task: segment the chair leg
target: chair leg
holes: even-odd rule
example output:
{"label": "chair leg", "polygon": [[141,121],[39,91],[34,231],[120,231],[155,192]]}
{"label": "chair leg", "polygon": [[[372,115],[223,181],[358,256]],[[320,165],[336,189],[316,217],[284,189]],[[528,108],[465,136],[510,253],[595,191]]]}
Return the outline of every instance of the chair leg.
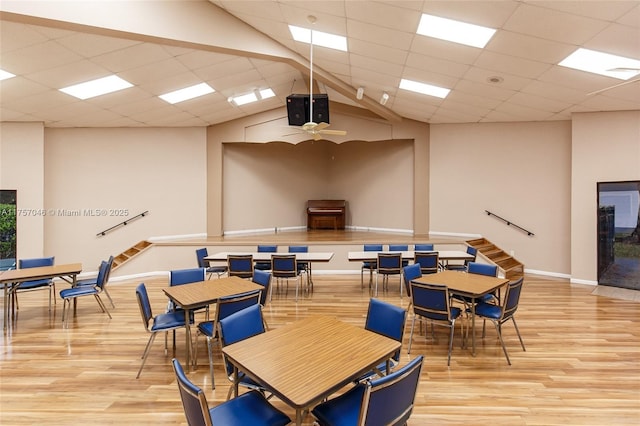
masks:
{"label": "chair leg", "polygon": [[414,327],[416,318],[417,315],[414,314],[411,326],[410,338],[409,343],[408,350],[408,354],[410,354],[412,342],[413,336]]}
{"label": "chair leg", "polygon": [[104,288],[104,292],[107,296],[112,307],[113,308],[115,309],[115,305],[111,297],[106,288]]}
{"label": "chair leg", "polygon": [[152,344],[155,339],[156,335],[156,333],[152,333],[147,344],[143,353],[141,366],[137,374],[136,378],[139,378],[142,370],[144,366],[149,352]]}
{"label": "chair leg", "polygon": [[504,343],[502,335],[499,324],[497,321],[492,321],[494,324],[504,353],[509,366],[511,364],[506,347]]}
{"label": "chair leg", "polygon": [[63,306],[62,319],[63,327],[66,327],[67,325],[67,321],[66,323],[68,312],[69,309],[70,311],[70,300],[68,299],[63,299]]}
{"label": "chair leg", "polygon": [[525,351],[526,351],[525,345],[524,344],[514,317],[512,315],[511,319],[513,323],[522,347],[524,352]]}
{"label": "chair leg", "polygon": [[450,366],[450,362],[452,349],[453,345],[453,341],[455,326],[455,319],[450,325],[450,332],[449,341],[448,360],[447,365]]}
{"label": "chair leg", "polygon": [[112,318],[112,317],[109,311],[106,306],[101,299],[99,295],[95,294],[94,295],[98,303],[104,312],[108,315],[111,320]]}
{"label": "chair leg", "polygon": [[211,341],[212,340],[211,338],[207,336],[208,355],[209,361],[209,365],[211,381],[212,390],[215,389],[214,375],[213,366],[213,349]]}

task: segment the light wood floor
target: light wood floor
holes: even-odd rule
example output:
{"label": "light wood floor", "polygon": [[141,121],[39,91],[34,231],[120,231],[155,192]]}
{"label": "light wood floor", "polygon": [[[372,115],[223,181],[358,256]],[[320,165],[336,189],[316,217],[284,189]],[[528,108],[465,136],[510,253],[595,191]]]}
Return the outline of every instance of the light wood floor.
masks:
{"label": "light wood floor", "polygon": [[[425,354],[426,360],[410,425],[614,425],[640,423],[640,303],[593,295],[593,287],[527,276],[517,318],[528,351],[522,352],[511,324],[506,326],[504,333],[513,365],[507,366],[493,327],[479,347],[476,358],[461,348],[457,332],[450,369],[446,365],[447,333],[438,329],[436,342],[416,335],[411,355],[407,354],[411,315],[406,329],[402,357],[403,362],[418,354]],[[0,390],[0,425],[31,425],[186,424],[170,364],[171,354],[164,356],[162,337],[157,339],[140,379],[135,378],[148,336],[143,330],[134,292],[137,281],[109,283],[109,288],[117,307],[112,310],[113,320],[102,314],[92,297],[79,301],[77,316],[66,330],[62,328],[60,300],[54,313],[49,316],[45,290],[21,294],[18,320],[2,342]],[[369,294],[360,289],[359,275],[326,276],[316,275],[315,292],[296,303],[291,285],[287,295],[276,295],[264,311],[270,327],[274,328],[314,313],[331,314],[356,325],[363,326]],[[215,355],[217,388],[213,391],[209,387],[205,344],[200,342],[200,367],[189,376],[205,389],[210,405],[225,400],[229,384],[223,373],[219,350]],[[167,306],[161,288],[168,284],[165,276],[146,280],[154,309],[159,313]],[[407,307],[407,298],[401,299],[392,279],[391,290],[382,299]],[[184,334],[180,332],[177,339],[179,359],[184,360]],[[275,404],[293,417],[294,412],[276,399]]]}

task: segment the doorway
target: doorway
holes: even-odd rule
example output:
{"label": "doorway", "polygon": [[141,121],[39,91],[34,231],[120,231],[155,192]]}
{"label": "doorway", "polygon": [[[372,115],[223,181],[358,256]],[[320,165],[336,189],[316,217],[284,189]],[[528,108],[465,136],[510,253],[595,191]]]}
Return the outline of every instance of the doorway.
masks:
{"label": "doorway", "polygon": [[15,267],[16,259],[17,226],[16,215],[16,202],[17,190],[0,190],[0,271],[6,270]]}
{"label": "doorway", "polygon": [[601,182],[597,183],[598,205],[598,284],[631,289],[640,290],[640,181],[624,181],[620,182]]}

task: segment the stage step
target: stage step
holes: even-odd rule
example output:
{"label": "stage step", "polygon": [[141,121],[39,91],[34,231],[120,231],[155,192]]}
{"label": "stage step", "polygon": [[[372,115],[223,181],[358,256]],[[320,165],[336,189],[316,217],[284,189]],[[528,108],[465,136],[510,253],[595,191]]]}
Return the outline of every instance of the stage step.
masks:
{"label": "stage step", "polygon": [[524,274],[524,264],[516,259],[508,253],[498,247],[490,241],[485,238],[479,238],[477,239],[467,240],[466,243],[475,248],[484,256],[496,264],[504,271],[505,277],[513,281],[523,276]]}
{"label": "stage step", "polygon": [[139,242],[119,255],[115,256],[112,269],[115,269],[125,263],[131,259],[144,251],[153,244],[148,241],[144,240]]}

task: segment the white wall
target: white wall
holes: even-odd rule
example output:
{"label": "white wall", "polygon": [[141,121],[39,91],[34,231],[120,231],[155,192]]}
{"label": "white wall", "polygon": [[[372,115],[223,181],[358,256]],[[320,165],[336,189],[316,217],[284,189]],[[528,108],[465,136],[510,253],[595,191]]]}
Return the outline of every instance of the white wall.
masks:
{"label": "white wall", "polygon": [[41,257],[46,255],[44,244],[44,225],[46,213],[44,179],[44,126],[40,123],[0,123],[0,189],[12,189],[17,190],[17,230],[18,234],[17,249],[17,258],[24,258]]}
{"label": "white wall", "polygon": [[574,114],[572,121],[573,142],[571,167],[572,171],[571,194],[571,266],[572,280],[579,283],[597,283],[597,182],[640,180],[640,111],[624,111],[607,113],[584,113]]}
{"label": "white wall", "polygon": [[[86,271],[111,254],[118,254],[139,241],[159,236],[205,234],[206,225],[206,128],[112,128],[106,129],[47,129],[45,133],[45,207],[60,213],[45,218],[45,252],[56,255],[56,262],[82,262]],[[101,237],[96,234],[131,217],[148,210],[148,215]],[[79,212],[79,216],[63,216],[62,211]],[[98,216],[84,212],[89,210],[107,212]],[[123,209],[128,214],[118,215]]]}
{"label": "white wall", "polygon": [[[564,122],[453,124],[431,125],[430,204],[432,235],[452,233],[480,234],[508,252],[513,251],[516,258],[525,264],[525,269],[560,275],[570,275],[571,163],[571,123]],[[532,237],[487,215],[485,209],[495,213],[533,232]]]}

